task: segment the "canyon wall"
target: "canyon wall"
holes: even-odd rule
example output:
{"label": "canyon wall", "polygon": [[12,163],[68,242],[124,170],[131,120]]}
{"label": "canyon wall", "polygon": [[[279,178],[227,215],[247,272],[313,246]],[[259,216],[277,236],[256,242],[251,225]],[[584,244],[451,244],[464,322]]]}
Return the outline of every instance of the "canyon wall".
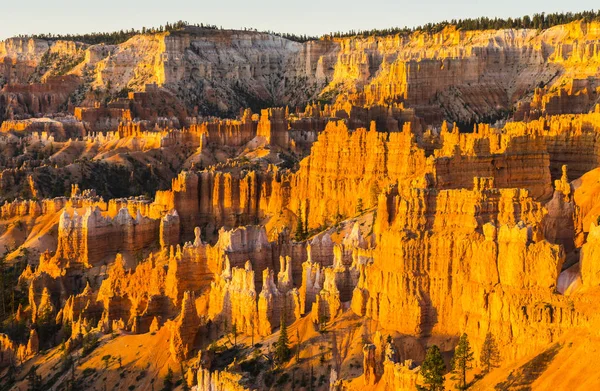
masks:
{"label": "canyon wall", "polygon": [[[63,77],[80,77],[89,70],[92,88],[114,94],[126,88],[133,90],[129,97],[133,103],[127,106],[141,117],[147,117],[143,109],[145,99],[136,95],[145,92],[146,84],[170,91],[190,112],[215,110],[231,114],[250,104],[303,106],[312,99],[323,97],[339,103],[349,102],[358,106],[399,103],[411,108],[428,123],[439,123],[445,118],[465,122],[505,116],[512,108],[517,108],[517,118],[589,111],[597,101],[598,79],[594,69],[600,60],[598,53],[598,22],[574,22],[540,31],[532,29],[516,29],[473,31],[460,31],[451,26],[432,34],[422,32],[376,37],[324,38],[303,43],[294,42],[277,36],[250,31],[218,30],[189,26],[181,30],[164,33],[138,35],[119,45],[87,45],[70,42],[12,38],[2,42],[0,60],[4,65],[2,74],[8,89],[0,93],[0,107],[7,117],[56,109],[56,105],[39,105],[35,101],[66,103],[66,96],[53,95],[43,99],[27,97],[34,92],[10,92],[10,86],[25,83],[36,72],[46,71],[41,80],[51,79],[53,61],[67,61],[71,66]],[[181,118],[182,110],[165,108],[152,115]],[[83,103],[90,108],[95,97],[88,95]],[[55,54],[50,59],[51,70],[46,69],[49,55],[45,53]]]}
{"label": "canyon wall", "polygon": [[523,190],[494,188],[491,179],[476,179],[473,190],[398,189],[380,197],[377,211],[378,219],[376,228],[377,244],[371,261],[359,267],[360,277],[352,298],[352,308],[357,314],[369,316],[379,321],[382,327],[413,335],[452,335],[467,332],[477,352],[486,333],[491,331],[500,343],[507,346],[503,351],[503,360],[521,357],[554,340],[557,336],[580,323],[585,317],[576,312],[567,298],[554,293],[565,256],[561,246],[550,244],[540,235],[539,226],[546,210]]}
{"label": "canyon wall", "polygon": [[290,204],[291,210],[299,209],[306,215],[310,228],[333,222],[341,217],[355,215],[360,201],[364,208],[375,207],[380,190],[394,184],[409,186],[428,183],[438,189],[446,189],[470,187],[474,177],[492,177],[498,187],[507,188],[516,187],[528,189],[534,197],[543,199],[551,196],[549,158],[543,139],[530,135],[516,136],[509,134],[488,135],[482,134],[460,134],[457,130],[441,132],[442,146],[433,156],[426,157],[426,150],[419,147],[416,136],[407,125],[402,132],[384,133],[362,129],[350,132],[343,122],[329,123],[314,145],[309,156],[300,163],[300,170],[291,177]]}

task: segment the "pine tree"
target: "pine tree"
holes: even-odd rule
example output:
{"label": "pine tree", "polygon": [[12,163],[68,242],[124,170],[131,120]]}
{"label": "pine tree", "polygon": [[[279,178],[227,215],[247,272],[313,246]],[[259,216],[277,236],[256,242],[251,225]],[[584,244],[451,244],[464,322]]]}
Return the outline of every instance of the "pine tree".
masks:
{"label": "pine tree", "polygon": [[238,346],[237,345],[237,334],[238,336],[237,324],[234,322],[232,326],[231,334],[232,332],[234,339],[234,347]]}
{"label": "pine tree", "polygon": [[309,212],[308,207],[306,207],[304,213],[303,235],[304,240],[305,239],[308,238],[309,234],[309,229],[308,216]]}
{"label": "pine tree", "polygon": [[182,376],[181,381],[182,387],[182,391],[190,391],[190,388],[187,382],[186,375],[185,377],[185,372],[182,361],[181,363],[180,361],[180,368]]}
{"label": "pine tree", "polygon": [[377,182],[373,182],[370,188],[370,205],[373,206],[377,206],[378,201],[378,197],[381,190],[380,189]]}
{"label": "pine tree", "polygon": [[2,311],[0,315],[0,320],[3,320],[6,315],[5,300],[5,270],[4,265],[5,257],[3,256],[1,257],[0,258],[0,310]]}
{"label": "pine tree", "polygon": [[472,368],[472,363],[474,359],[472,350],[466,332],[460,338],[458,344],[455,349],[454,356],[452,362],[452,372],[453,374],[452,379],[457,381],[456,385],[459,390],[467,390],[466,370]]}
{"label": "pine tree", "polygon": [[33,365],[27,375],[28,383],[28,391],[39,391],[43,389],[42,378],[42,376],[37,374],[37,372],[38,366]]}
{"label": "pine tree", "polygon": [[343,217],[340,210],[339,204],[338,203],[335,215],[335,222],[336,228],[339,224],[343,219]]}
{"label": "pine tree", "polygon": [[480,364],[486,374],[493,368],[497,367],[500,360],[500,353],[497,345],[495,340],[490,332],[488,332],[484,341],[480,355]]}
{"label": "pine tree", "polygon": [[163,386],[162,391],[169,391],[173,390],[174,386],[173,379],[173,372],[171,368],[169,366],[168,371],[168,372],[163,381]]}
{"label": "pine tree", "polygon": [[361,214],[363,211],[363,203],[362,198],[358,198],[357,203],[357,205],[356,210],[358,214]]}
{"label": "pine tree", "polygon": [[296,214],[296,228],[294,237],[295,241],[300,241],[304,239],[304,236],[305,230],[302,218],[301,211],[300,207],[298,207]]}
{"label": "pine tree", "polygon": [[287,332],[287,326],[285,320],[285,310],[281,316],[281,320],[280,333],[279,337],[276,343],[275,352],[275,359],[278,364],[281,364],[285,362],[289,359],[290,353],[289,342]]}
{"label": "pine tree", "polygon": [[446,367],[440,351],[437,345],[432,345],[428,350],[424,361],[421,366],[420,372],[423,378],[424,386],[419,387],[420,390],[435,391],[444,391],[444,372],[446,371]]}

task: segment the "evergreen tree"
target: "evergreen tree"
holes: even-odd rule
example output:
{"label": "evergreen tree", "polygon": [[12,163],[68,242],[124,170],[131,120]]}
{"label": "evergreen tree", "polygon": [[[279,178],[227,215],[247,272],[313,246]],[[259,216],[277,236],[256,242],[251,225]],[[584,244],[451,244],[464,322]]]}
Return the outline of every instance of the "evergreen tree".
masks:
{"label": "evergreen tree", "polygon": [[190,387],[189,387],[185,374],[185,372],[182,361],[181,363],[180,361],[180,368],[182,376],[181,381],[182,387],[182,391],[190,391]]}
{"label": "evergreen tree", "polygon": [[294,235],[294,240],[298,242],[304,239],[305,228],[303,223],[301,211],[300,207],[298,207],[296,215],[296,229]]}
{"label": "evergreen tree", "polygon": [[363,203],[362,198],[358,198],[357,203],[357,205],[356,210],[358,214],[359,214],[363,212]]}
{"label": "evergreen tree", "polygon": [[500,360],[500,353],[497,345],[495,340],[490,332],[488,332],[484,341],[480,355],[480,364],[486,374],[493,368],[497,367]]}
{"label": "evergreen tree", "polygon": [[173,379],[173,372],[171,368],[169,366],[168,371],[168,372],[163,381],[163,386],[162,391],[169,391],[173,390],[174,386]]}
{"label": "evergreen tree", "polygon": [[37,372],[38,366],[33,365],[35,366],[32,366],[28,373],[27,377],[28,381],[28,391],[40,391],[44,389],[43,387],[42,380],[42,376],[37,374]]}
{"label": "evergreen tree", "polygon": [[232,328],[231,333],[233,334],[234,342],[234,347],[238,346],[237,345],[237,334],[238,336],[237,324],[234,322],[232,326]]}
{"label": "evergreen tree", "polygon": [[373,206],[377,206],[378,202],[378,197],[381,190],[380,189],[377,182],[373,182],[370,188],[370,205]]}
{"label": "evergreen tree", "polygon": [[463,333],[459,340],[458,344],[455,349],[454,356],[452,360],[452,372],[453,374],[452,379],[457,381],[456,385],[459,390],[467,390],[466,370],[472,368],[472,363],[474,359],[472,350],[469,343],[467,334]]}
{"label": "evergreen tree", "polygon": [[285,320],[285,309],[281,316],[281,320],[280,333],[279,337],[276,343],[275,352],[275,359],[278,364],[282,364],[288,360],[291,352],[289,346],[289,342],[287,332],[287,326]]}
{"label": "evergreen tree", "polygon": [[432,345],[428,350],[424,361],[421,366],[420,372],[423,378],[424,386],[419,386],[418,389],[426,391],[443,391],[445,378],[443,373],[446,371],[446,367],[440,351],[437,345]]}
{"label": "evergreen tree", "polygon": [[5,298],[5,270],[4,266],[5,258],[3,255],[1,258],[0,256],[0,312],[1,310],[0,316],[0,320],[2,320],[6,317]]}
{"label": "evergreen tree", "polygon": [[[517,29],[526,28],[545,29],[558,25],[580,20],[589,22],[600,19],[600,11],[591,10],[573,13],[534,14],[532,17],[527,15],[520,17],[503,19],[483,17],[444,21],[436,23],[428,23],[424,25],[411,28],[406,26],[381,29],[363,30],[351,30],[347,32],[334,32],[320,37],[268,31],[266,33],[301,43],[320,39],[329,40],[333,38],[375,36],[408,35],[414,32],[433,34],[438,33],[448,26],[453,26],[462,31],[497,29],[506,29],[510,28]],[[191,24],[184,21],[178,21],[174,23],[167,22],[165,26],[148,28],[144,27],[140,30],[133,29],[110,32],[95,32],[83,34],[68,34],[64,35],[48,33],[32,35],[33,38],[52,40],[64,40],[81,42],[89,44],[121,44],[137,34],[154,33],[166,31],[176,31],[191,25],[207,29],[218,30],[223,28],[215,25]],[[250,28],[243,30],[256,32],[259,30]]]}
{"label": "evergreen tree", "polygon": [[309,227],[308,216],[309,212],[308,207],[306,207],[304,213],[303,236],[305,240],[309,235]]}
{"label": "evergreen tree", "polygon": [[343,217],[340,210],[339,204],[338,203],[335,215],[335,222],[336,228],[339,224],[343,219]]}

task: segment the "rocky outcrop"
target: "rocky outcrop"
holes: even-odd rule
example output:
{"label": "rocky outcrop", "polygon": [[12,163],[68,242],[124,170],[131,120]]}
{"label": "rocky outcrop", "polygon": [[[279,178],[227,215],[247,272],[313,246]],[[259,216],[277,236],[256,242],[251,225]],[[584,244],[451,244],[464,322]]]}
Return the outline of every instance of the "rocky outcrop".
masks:
{"label": "rocky outcrop", "polygon": [[[8,82],[0,93],[1,134],[0,189],[7,202],[0,209],[2,240],[28,243],[6,254],[11,262],[33,244],[43,254],[23,271],[19,285],[29,287],[29,307],[19,308],[16,320],[27,325],[48,323],[61,330],[42,342],[34,330],[16,344],[0,336],[0,367],[28,358],[50,343],[71,336],[70,348],[86,333],[126,331],[131,334],[168,332],[171,357],[182,362],[233,328],[247,336],[270,337],[283,321],[300,334],[310,321],[334,329],[359,317],[365,328],[363,366],[362,386],[381,389],[412,390],[420,380],[416,364],[423,358],[423,342],[439,342],[448,353],[456,335],[467,333],[477,357],[487,332],[494,334],[506,362],[534,355],[572,330],[592,330],[598,321],[592,297],[600,282],[597,262],[599,195],[597,139],[600,107],[585,114],[597,100],[599,24],[579,22],[546,30],[460,31],[450,27],[434,34],[416,33],[393,36],[329,38],[299,44],[270,34],[188,27],[166,33],[146,33],[118,45],[88,45],[40,40],[10,40],[0,45],[0,83]],[[240,389],[261,384],[267,375],[242,378],[237,372],[271,357],[264,349],[252,359],[222,366],[227,353],[212,351],[199,360],[206,369],[188,368],[186,379],[197,378],[198,389]],[[71,197],[37,200],[48,194],[63,194],[73,182],[87,184],[105,165],[123,173],[128,189],[138,189],[139,181],[162,178],[154,197],[103,199],[74,185]],[[478,125],[468,134],[441,118],[464,121],[504,116],[516,105],[514,121]],[[330,389],[340,389],[347,384],[342,375],[357,373],[353,364],[330,372]],[[264,109],[258,114],[237,109],[245,103],[263,107],[265,102],[288,107]],[[81,61],[57,77],[58,58]],[[288,369],[314,364],[303,349],[300,359],[289,363]],[[236,119],[225,120],[202,116],[209,112],[240,113]],[[58,114],[36,119],[40,112],[73,110],[74,117]],[[371,323],[391,336],[369,335]],[[329,104],[305,103],[309,98],[328,100]],[[392,336],[403,341],[397,351]]]}
{"label": "rocky outcrop", "polygon": [[[104,132],[117,129],[124,122],[128,122],[134,119],[143,121],[149,125],[167,125],[171,127],[183,127],[187,115],[187,111],[180,101],[169,91],[159,87],[154,82],[137,87],[137,91],[127,93],[127,97],[120,97],[111,101],[105,105],[100,105],[96,100],[93,107],[74,107],[74,116],[91,132]],[[113,93],[117,92],[107,89],[106,93]]]}
{"label": "rocky outcrop", "polygon": [[13,120],[26,119],[40,114],[66,112],[62,109],[67,103],[70,96],[81,82],[79,77],[74,75],[66,75],[64,76],[52,76],[47,78],[44,83],[20,84],[7,84],[0,92],[0,120],[8,119]]}
{"label": "rocky outcrop", "polygon": [[598,133],[600,129],[600,113],[593,112],[587,114],[546,116],[539,119],[527,122],[510,122],[505,125],[504,130],[513,134],[528,134],[543,138],[550,160],[550,171],[553,179],[559,179],[562,174],[562,165],[569,166],[568,179],[573,180],[580,177],[590,170],[597,167],[600,163],[598,159],[599,154]]}
{"label": "rocky outcrop", "polygon": [[171,189],[166,191],[156,191],[154,204],[165,211],[174,209],[180,217],[180,234],[183,240],[188,240],[194,237],[194,229],[198,226],[199,210],[199,198],[200,194],[198,185],[199,179],[197,175],[183,170],[172,182]]}
{"label": "rocky outcrop", "polygon": [[138,265],[132,270],[127,270],[122,256],[117,256],[109,271],[108,277],[102,283],[99,289],[97,299],[102,304],[103,310],[101,324],[105,330],[111,330],[113,322],[122,322],[124,326],[131,330],[134,325],[138,332],[144,332],[148,330],[149,326],[156,316],[167,318],[174,313],[173,307],[165,295],[165,286],[166,274],[164,268],[156,265],[155,260],[151,257],[146,261]]}
{"label": "rocky outcrop", "polygon": [[35,293],[34,294],[33,284],[30,284],[29,299],[32,315],[32,322],[36,322],[36,320],[40,318],[45,322],[53,320],[56,315],[56,309],[52,301],[49,289],[45,286],[43,290],[39,301],[36,301],[34,297]]}
{"label": "rocky outcrop", "polygon": [[227,262],[221,275],[211,284],[210,298],[208,311],[208,315],[213,321],[213,323],[222,324],[231,326],[235,324],[238,332],[250,335],[255,333],[255,329],[258,329],[256,322],[258,318],[257,311],[257,293],[256,293],[254,272],[250,261],[247,261],[244,268],[233,267]]}
{"label": "rocky outcrop", "polygon": [[243,381],[243,376],[239,374],[235,374],[225,371],[214,371],[212,372],[208,369],[200,368],[197,373],[197,391],[250,391],[251,389],[242,385]]}
{"label": "rocky outcrop", "polygon": [[39,338],[36,330],[33,328],[30,332],[29,339],[28,339],[26,352],[27,356],[32,356],[38,353],[39,351]]}
{"label": "rocky outcrop", "polygon": [[542,228],[545,238],[551,242],[561,244],[567,253],[571,252],[579,244],[582,233],[582,227],[579,208],[573,200],[573,190],[571,185],[568,180],[567,171],[567,166],[564,165],[562,178],[555,181],[555,191],[552,200],[548,202],[545,206],[548,212],[542,223]]}
{"label": "rocky outcrop", "polygon": [[97,294],[93,291],[88,282],[86,286],[82,292],[76,295],[71,295],[66,301],[63,307],[59,311],[56,317],[57,323],[65,325],[70,323],[74,323],[82,319],[86,319],[95,324],[99,321],[102,315],[103,309],[102,305],[96,301]]}
{"label": "rocky outcrop", "polygon": [[411,361],[413,360],[407,360],[403,362],[396,362],[386,359],[384,363],[384,372],[380,382],[383,386],[382,390],[387,390],[408,391],[418,389],[417,386],[421,384],[419,372],[421,368]]}
{"label": "rocky outcrop", "polygon": [[289,325],[300,317],[300,302],[298,290],[292,288],[293,284],[289,279],[291,275],[291,260],[287,265],[288,269],[282,269],[276,285],[273,270],[267,267],[263,269],[260,294],[257,295],[257,284],[255,280],[255,272],[251,262],[247,261],[243,269],[238,267],[232,267],[228,256],[226,256],[224,270],[211,285],[208,313],[213,322],[219,324],[236,325],[237,331],[249,335],[255,335],[268,336],[279,326],[282,316]]}
{"label": "rocky outcrop", "polygon": [[157,220],[142,216],[140,211],[134,219],[126,208],[122,208],[114,218],[104,217],[99,208],[88,207],[81,216],[75,209],[72,215],[66,210],[62,213],[59,224],[58,246],[56,255],[58,259],[83,263],[87,266],[97,266],[103,262],[107,256],[113,256],[118,252],[126,252],[133,254],[151,245],[157,241],[161,225],[168,225],[170,221]]}
{"label": "rocky outcrop", "polygon": [[499,188],[519,188],[528,189],[533,197],[537,199],[545,199],[550,197],[552,192],[550,185],[551,180],[549,171],[550,159],[543,139],[532,134],[519,135],[508,132],[497,134],[481,125],[476,132],[468,134],[461,134],[455,126],[451,131],[441,133],[442,144],[441,149],[434,152],[435,159],[428,159],[428,163],[431,167],[429,171],[436,187],[441,189],[464,188],[470,188],[474,177],[494,177],[494,184]]}
{"label": "rocky outcrop", "polygon": [[0,368],[5,368],[11,365],[17,365],[17,353],[18,347],[7,335],[2,333],[0,336]]}
{"label": "rocky outcrop", "polygon": [[7,83],[25,83],[28,79],[43,56],[48,50],[50,45],[47,41],[27,38],[11,38],[0,42],[0,58],[1,70],[0,74]]}
{"label": "rocky outcrop", "polygon": [[376,372],[377,361],[376,356],[376,348],[374,344],[367,344],[363,346],[363,371],[364,381],[366,386],[370,386],[374,385],[377,381]]}
{"label": "rocky outcrop", "polygon": [[551,194],[548,156],[543,140],[530,135],[518,136],[511,134],[502,134],[495,137],[485,131],[472,134],[461,134],[456,127],[451,131],[443,131],[440,136],[443,141],[440,149],[426,159],[426,150],[420,148],[415,135],[408,126],[400,133],[380,133],[373,130],[358,129],[351,133],[343,123],[330,123],[314,144],[310,156],[301,162],[300,169],[291,180],[291,198],[288,205],[292,208],[301,209],[306,216],[310,228],[333,222],[343,216],[355,215],[360,200],[365,208],[375,206],[380,189],[399,182],[402,186],[413,186],[428,183],[438,189],[450,189],[471,187],[474,177],[492,177],[497,187],[506,188],[518,187],[528,189],[535,198],[548,198]]}
{"label": "rocky outcrop", "polygon": [[[278,259],[274,253],[274,244],[267,239],[265,228],[260,226],[248,226],[230,230],[222,230],[219,234],[219,239],[216,245],[229,260],[231,267],[246,267],[246,261],[250,260],[253,268],[261,273],[268,268],[275,270]],[[255,281],[260,290],[262,280],[262,275],[256,277]]]}
{"label": "rocky outcrop", "polygon": [[[452,113],[453,119],[479,118],[483,115],[497,115],[520,99],[529,91],[533,91],[540,81],[551,86],[558,86],[562,82],[575,79],[584,79],[593,72],[588,64],[598,62],[595,46],[598,38],[596,23],[573,22],[569,24],[554,27],[540,33],[530,30],[489,30],[482,32],[461,31],[451,26],[438,33],[431,34],[418,32],[408,36],[392,36],[377,38],[350,38],[340,42],[340,52],[335,67],[332,81],[328,87],[348,85],[355,86],[362,92],[351,98],[369,103],[389,100],[401,101],[417,110],[417,114],[431,121],[441,117],[441,110]],[[508,73],[507,69],[523,69]]]}
{"label": "rocky outcrop", "polygon": [[171,331],[170,342],[170,350],[174,359],[179,360],[186,360],[192,351],[197,333],[201,325],[200,319],[196,310],[194,297],[193,293],[186,291],[183,297],[181,313],[169,326]]}
{"label": "rocky outcrop", "polygon": [[[181,30],[164,33],[138,35],[119,45],[84,45],[71,42],[17,38],[4,41],[0,50],[0,74],[9,84],[24,83],[44,65],[54,69],[56,63],[68,61],[67,77],[83,74],[82,69],[90,69],[93,89],[113,94],[126,88],[134,89],[128,98],[116,103],[116,107],[130,107],[136,117],[149,117],[145,102],[151,100],[156,88],[165,96],[174,95],[192,111],[234,113],[252,103],[301,106],[318,97],[331,97],[340,104],[348,102],[357,106],[396,103],[411,108],[428,122],[440,122],[446,114],[452,119],[465,122],[501,116],[517,105],[519,117],[587,111],[595,104],[594,94],[599,85],[594,65],[598,63],[598,22],[578,21],[544,30],[522,29],[463,31],[450,26],[436,33],[417,32],[408,34],[368,37],[329,38],[299,43],[277,36],[258,32],[208,29],[189,26]],[[182,116],[177,103],[172,103],[151,114],[165,117]],[[90,93],[85,101],[90,107],[95,98]]]}
{"label": "rocky outcrop", "polygon": [[75,118],[83,123],[91,131],[105,131],[117,129],[121,121],[131,121],[133,117],[129,109],[100,107],[78,107],[74,109],[74,114]]}
{"label": "rocky outcrop", "polygon": [[291,180],[291,198],[289,206],[292,210],[301,209],[307,214],[309,227],[316,227],[339,216],[352,216],[356,211],[358,199],[362,199],[365,207],[373,206],[373,193],[393,180],[412,178],[425,168],[425,154],[416,144],[411,133],[393,133],[387,134],[359,129],[351,133],[343,122],[329,124],[313,145],[310,156],[304,159],[300,164],[300,169]]}
{"label": "rocky outcrop", "polygon": [[263,280],[262,289],[259,295],[257,306],[258,328],[258,334],[262,336],[267,336],[273,333],[275,329],[279,327],[282,317],[288,325],[300,318],[300,310],[299,295],[297,289],[291,289],[294,283],[289,280],[291,273],[291,264],[288,263],[287,273],[283,267],[283,272],[278,273],[277,286],[274,281],[274,275],[271,269],[267,269],[263,271]]}
{"label": "rocky outcrop", "polygon": [[12,202],[5,202],[0,208],[0,217],[7,220],[16,217],[21,217],[28,216],[37,217],[41,215],[47,215],[59,212],[63,208],[67,205],[68,200],[65,196],[52,199],[45,199],[40,201],[28,200],[16,200]]}
{"label": "rocky outcrop", "polygon": [[199,224],[205,225],[207,229],[214,230],[221,227],[232,228],[237,226],[255,224],[268,213],[266,212],[276,207],[269,205],[270,196],[273,192],[272,188],[276,185],[276,173],[249,171],[238,173],[203,171],[198,174],[198,202]]}
{"label": "rocky outcrop", "polygon": [[[577,316],[564,298],[553,294],[564,258],[564,252],[560,246],[551,244],[541,238],[537,230],[544,214],[543,208],[522,191],[494,189],[477,181],[473,190],[446,190],[418,189],[404,190],[391,199],[381,196],[378,210],[377,243],[372,260],[359,267],[360,277],[352,299],[352,310],[358,314],[371,317],[379,321],[382,327],[413,335],[456,334],[458,329],[467,331],[477,349],[487,330],[492,330],[499,341],[512,342],[515,348],[505,352],[508,357],[520,356],[552,340],[564,330],[578,323]],[[554,331],[536,337],[535,342],[528,340],[529,336],[536,334],[541,328]],[[540,307],[540,299],[549,304]],[[504,332],[508,326],[512,329],[511,333]]]}
{"label": "rocky outcrop", "polygon": [[221,269],[223,254],[218,249],[203,243],[200,237],[200,229],[196,228],[196,238],[194,243],[187,242],[182,248],[178,245],[174,250],[172,246],[168,255],[168,271],[166,277],[165,293],[173,302],[176,306],[180,305],[183,298],[183,294],[187,291],[201,293],[205,293],[210,286],[215,274]]}
{"label": "rocky outcrop", "polygon": [[266,143],[272,146],[277,146],[286,150],[289,146],[288,120],[283,108],[272,108],[270,109],[266,109],[261,111],[260,121],[258,123],[257,132],[257,136],[265,139]]}
{"label": "rocky outcrop", "polygon": [[595,222],[590,225],[586,243],[582,246],[580,262],[581,278],[584,285],[589,287],[600,285],[600,265],[598,261],[598,253],[597,253],[600,241],[600,228]]}
{"label": "rocky outcrop", "polygon": [[597,87],[595,81],[588,79],[579,79],[575,78],[565,81],[566,86],[553,87],[551,89],[547,86],[535,89],[533,97],[530,102],[520,102],[515,113],[515,119],[519,120],[536,119],[541,116],[565,114],[570,114],[587,113],[596,102]]}
{"label": "rocky outcrop", "polygon": [[0,127],[0,132],[13,132],[21,134],[32,134],[36,132],[40,134],[44,134],[48,137],[52,136],[52,140],[60,141],[64,141],[70,138],[80,138],[88,134],[82,124],[71,116],[66,117],[58,117],[54,119],[46,118],[34,118],[22,120],[5,120]]}
{"label": "rocky outcrop", "polygon": [[257,133],[257,123],[253,120],[253,116],[250,109],[245,109],[240,120],[212,120],[191,125],[189,129],[190,132],[204,135],[208,145],[223,147],[228,147],[239,148],[243,146],[253,139]]}

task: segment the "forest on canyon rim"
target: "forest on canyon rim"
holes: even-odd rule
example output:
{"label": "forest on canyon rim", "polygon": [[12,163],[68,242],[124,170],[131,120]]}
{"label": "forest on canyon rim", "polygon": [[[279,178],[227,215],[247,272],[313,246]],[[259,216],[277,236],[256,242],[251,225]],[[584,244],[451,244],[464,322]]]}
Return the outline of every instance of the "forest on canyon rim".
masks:
{"label": "forest on canyon rim", "polygon": [[454,20],[417,27],[331,33],[318,37],[177,22],[154,28],[106,33],[18,36],[0,42],[0,391],[17,390],[374,390],[588,390],[600,388],[596,352],[600,347],[600,117],[600,13],[592,11],[505,19],[487,18]]}

